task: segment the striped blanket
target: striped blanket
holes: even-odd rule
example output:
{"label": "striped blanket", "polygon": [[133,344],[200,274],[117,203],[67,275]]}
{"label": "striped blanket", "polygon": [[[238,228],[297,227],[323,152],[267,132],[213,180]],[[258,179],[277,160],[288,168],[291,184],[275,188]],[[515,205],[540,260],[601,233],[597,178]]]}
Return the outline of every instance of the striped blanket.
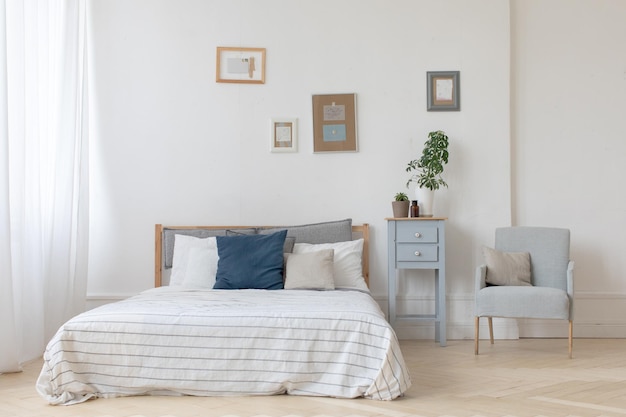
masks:
{"label": "striped blanket", "polygon": [[37,390],[50,404],[74,404],[92,398],[151,394],[162,395],[233,396],[283,394],[390,400],[399,396],[410,387],[410,379],[396,337],[377,304],[370,295],[356,291],[248,290],[186,290],[179,287],[161,287],[146,291],[129,299],[97,308],[77,316],[65,323],[49,343],[44,354],[44,365],[37,382]]}

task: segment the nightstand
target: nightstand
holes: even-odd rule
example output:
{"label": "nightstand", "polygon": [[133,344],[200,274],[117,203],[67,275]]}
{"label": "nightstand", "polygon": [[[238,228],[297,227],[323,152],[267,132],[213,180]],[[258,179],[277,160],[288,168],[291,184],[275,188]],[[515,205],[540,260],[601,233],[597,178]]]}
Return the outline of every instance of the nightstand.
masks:
{"label": "nightstand", "polygon": [[[397,322],[407,322],[425,320],[435,320],[435,339],[442,346],[446,346],[446,295],[445,272],[445,217],[418,217],[416,218],[387,218],[388,226],[388,295],[389,323],[395,328]],[[425,314],[397,315],[397,269],[431,269],[435,271],[435,314]]]}

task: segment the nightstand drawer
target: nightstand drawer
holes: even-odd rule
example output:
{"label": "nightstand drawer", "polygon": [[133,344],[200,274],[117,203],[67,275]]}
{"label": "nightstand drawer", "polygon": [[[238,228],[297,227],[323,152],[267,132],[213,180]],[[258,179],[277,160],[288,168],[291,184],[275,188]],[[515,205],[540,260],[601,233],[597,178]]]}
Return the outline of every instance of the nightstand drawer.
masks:
{"label": "nightstand drawer", "polygon": [[430,227],[422,225],[408,223],[397,229],[397,243],[438,243],[438,231],[437,227]]}
{"label": "nightstand drawer", "polygon": [[397,244],[397,262],[438,262],[438,245],[418,244],[412,244]]}

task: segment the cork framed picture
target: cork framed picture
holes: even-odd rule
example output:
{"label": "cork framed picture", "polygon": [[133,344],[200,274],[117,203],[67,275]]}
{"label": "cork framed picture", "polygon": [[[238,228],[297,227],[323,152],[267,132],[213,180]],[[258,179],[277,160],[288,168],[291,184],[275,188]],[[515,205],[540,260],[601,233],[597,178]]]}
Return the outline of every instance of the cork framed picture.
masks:
{"label": "cork framed picture", "polygon": [[356,100],[356,94],[352,93],[348,94],[332,94],[312,95],[313,115],[314,153],[327,152],[355,152],[358,150],[357,141]]}
{"label": "cork framed picture", "polygon": [[460,111],[460,71],[432,71],[427,73],[427,111]]}
{"label": "cork framed picture", "polygon": [[221,83],[238,83],[261,84],[265,84],[265,72],[266,48],[260,48],[222,47],[217,47],[216,66],[216,82]]}

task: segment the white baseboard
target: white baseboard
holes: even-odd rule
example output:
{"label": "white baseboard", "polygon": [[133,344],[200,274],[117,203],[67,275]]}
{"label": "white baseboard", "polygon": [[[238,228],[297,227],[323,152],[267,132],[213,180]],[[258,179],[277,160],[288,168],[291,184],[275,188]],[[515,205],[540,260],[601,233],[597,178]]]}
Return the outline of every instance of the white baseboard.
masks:
{"label": "white baseboard", "polygon": [[90,310],[99,306],[122,300],[130,297],[137,294],[88,294],[86,297],[86,310]]}

